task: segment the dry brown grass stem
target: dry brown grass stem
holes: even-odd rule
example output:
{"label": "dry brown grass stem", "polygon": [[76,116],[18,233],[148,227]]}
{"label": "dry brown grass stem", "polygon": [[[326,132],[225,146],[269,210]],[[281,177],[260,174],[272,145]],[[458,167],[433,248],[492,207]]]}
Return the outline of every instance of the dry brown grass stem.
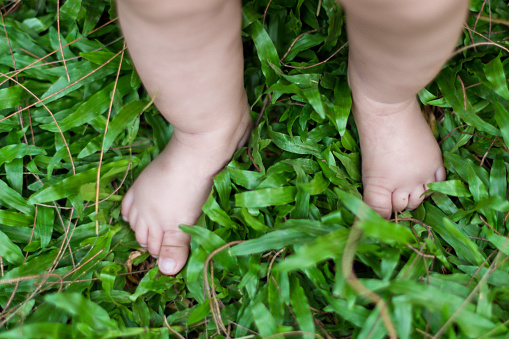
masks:
{"label": "dry brown grass stem", "polygon": [[312,68],[325,63],[329,61],[331,59],[349,44],[346,42],[338,49],[333,53],[326,59],[315,64],[307,66],[294,66],[286,64],[281,64],[284,66],[289,68],[298,69],[305,69]]}
{"label": "dry brown grass stem", "polygon": [[77,267],[72,270],[63,276],[64,279],[73,274],[80,269],[89,263],[102,253],[104,252],[104,249],[101,249],[95,254],[83,263],[82,263]]}
{"label": "dry brown grass stem", "polygon": [[479,166],[481,167],[483,166],[486,159],[488,155],[490,150],[492,149],[495,144],[496,139],[494,139],[484,154],[482,158]]}
{"label": "dry brown grass stem", "polygon": [[353,269],[354,259],[357,246],[362,236],[362,230],[357,225],[358,220],[356,220],[350,230],[341,261],[341,268],[347,284],[361,296],[369,300],[375,304],[379,311],[388,335],[392,339],[397,339],[397,332],[391,319],[384,299],[363,285],[357,277]]}
{"label": "dry brown grass stem", "polygon": [[317,17],[319,16],[322,3],[322,0],[319,0],[318,3],[316,15]]}
{"label": "dry brown grass stem", "polygon": [[229,333],[224,324],[222,320],[216,295],[215,291],[211,291],[211,289],[208,278],[208,268],[211,261],[215,255],[219,253],[225,249],[238,244],[245,242],[245,240],[239,240],[230,242],[212,251],[206,259],[204,265],[203,272],[204,286],[205,292],[210,304],[210,308],[216,325],[216,328],[221,330],[227,338],[230,338]]}
{"label": "dry brown grass stem", "polygon": [[504,236],[503,234],[498,231],[492,226],[488,223],[484,217],[480,215],[481,216],[479,216],[482,222],[495,233],[500,236]]}
{"label": "dry brown grass stem", "polygon": [[[42,104],[42,102],[64,91],[90,76],[105,66],[113,60],[122,53],[123,53],[123,50],[121,50],[106,62],[84,76],[60,90],[42,99],[40,99],[24,108],[17,111],[1,119],[0,118],[0,122],[2,122],[40,103]],[[5,74],[0,74],[1,75],[11,78]]]}
{"label": "dry brown grass stem", "polygon": [[[14,57],[12,48],[8,34],[6,26],[5,25],[4,16],[0,11],[0,14],[3,26],[4,26],[4,30],[6,37],[7,42],[12,59],[13,63],[14,70],[16,71],[17,69],[16,62]],[[17,75],[16,78],[17,80]]]}
{"label": "dry brown grass stem", "polygon": [[481,270],[489,260],[497,251],[493,251],[483,262],[477,269],[468,281],[466,285],[464,286],[468,287],[469,285],[474,279]]}
{"label": "dry brown grass stem", "polygon": [[411,249],[413,251],[420,256],[424,258],[435,259],[436,257],[435,255],[425,254],[426,253],[422,252],[422,249],[420,250],[409,244],[407,244],[407,247]]}
{"label": "dry brown grass stem", "polygon": [[60,49],[62,59],[66,73],[68,81],[69,82],[71,81],[70,78],[64,53],[61,40],[60,27],[60,5],[58,0],[56,5],[57,9],[57,31],[59,46],[59,51]]}
{"label": "dry brown grass stem", "polygon": [[268,267],[267,274],[267,282],[269,281],[272,268],[274,263],[277,258],[277,257],[287,248],[285,247],[281,249],[272,257]]}
{"label": "dry brown grass stem", "polygon": [[458,49],[454,52],[452,56],[455,56],[462,53],[467,50],[475,47],[482,46],[495,46],[503,50],[508,53],[509,53],[509,48],[506,47],[502,45],[492,41],[488,42],[481,42],[473,43],[471,44]]}
{"label": "dry brown grass stem", "polygon": [[[48,277],[46,278],[52,277],[57,278],[59,281],[60,287],[58,291],[59,293],[62,289],[63,285],[63,278],[59,275],[55,273],[45,273],[47,274],[37,275],[33,275],[27,276],[0,280],[0,284],[9,284],[18,283],[24,281],[37,279],[43,277]],[[36,284],[40,285],[43,283],[38,283]]]}
{"label": "dry brown grass stem", "polygon": [[[56,277],[59,281],[60,286],[58,292],[62,291],[63,284],[63,280],[61,276],[55,273],[49,272],[42,275],[34,275],[22,277],[8,279],[4,279],[0,280],[0,284],[10,284],[14,283],[16,284],[12,293],[6,305],[1,313],[0,312],[1,316],[6,318],[4,320],[0,325],[1,329],[16,313],[24,304],[30,300],[39,292],[41,288],[47,281],[48,277]],[[7,312],[6,312],[13,300],[18,288],[20,282],[35,279],[43,277],[41,283],[37,283],[38,286],[32,294],[28,297],[20,304],[16,305],[16,307]],[[11,315],[7,317],[5,317],[6,315]]]}
{"label": "dry brown grass stem", "polygon": [[[14,75],[15,76],[19,74],[25,70],[30,68],[37,63],[42,61],[48,57],[58,52],[59,50],[60,49],[56,49],[43,57],[37,58],[39,59],[26,66],[18,70]],[[90,32],[89,34],[91,34],[97,31],[118,20],[118,18],[116,18],[109,21],[95,29]],[[61,47],[65,48],[86,37],[80,37],[70,42],[63,46]],[[4,84],[8,79],[5,80],[1,82],[0,81],[0,86]]]}
{"label": "dry brown grass stem", "polygon": [[113,90],[111,95],[111,99],[106,120],[106,122],[100,155],[97,172],[96,183],[95,201],[96,231],[96,235],[100,234],[99,233],[99,221],[97,218],[99,211],[99,204],[100,182],[101,168],[103,160],[104,154],[104,146],[107,133],[113,105],[121,69],[124,57],[124,52],[126,49],[126,45],[124,41],[124,43],[116,77],[114,84]]}
{"label": "dry brown grass stem", "polygon": [[266,7],[265,8],[263,16],[262,25],[262,27],[264,27],[266,19],[266,14],[267,16],[268,9],[272,1],[273,0],[269,0],[269,1]]}
{"label": "dry brown grass stem", "polygon": [[459,75],[457,77],[460,83],[462,90],[463,97],[464,109],[466,112],[467,108],[467,101],[468,103],[467,96],[465,86],[463,81]]}
{"label": "dry brown grass stem", "polygon": [[479,18],[480,20],[489,22],[497,24],[501,24],[509,27],[509,20],[501,18],[494,18],[490,16],[488,16],[480,15]]}
{"label": "dry brown grass stem", "polygon": [[325,337],[325,339],[336,339],[335,337],[328,333],[324,325],[319,319],[313,318],[313,320],[315,324],[320,330],[324,335]]}
{"label": "dry brown grass stem", "polygon": [[[487,137],[477,134],[465,132],[457,132],[459,133],[454,133],[447,136],[448,137],[450,137],[456,135],[470,135],[475,137],[482,138],[491,142],[493,141],[493,140]],[[497,145],[498,146],[503,149],[507,152],[509,152],[509,150],[502,142],[498,142]],[[444,140],[443,138],[442,141]]]}
{"label": "dry brown grass stem", "polygon": [[[73,176],[75,173],[75,167],[71,152],[64,134],[52,112],[42,101],[48,98],[41,99],[16,79],[12,77],[2,73],[0,73],[0,76],[4,76],[17,84],[37,100],[37,103],[41,103],[41,104],[46,110],[50,115],[55,123],[63,140],[68,153],[72,168]],[[24,108],[17,111],[21,112],[32,106],[28,106]],[[8,118],[6,118],[0,120],[1,122]]]}
{"label": "dry brown grass stem", "polygon": [[[497,252],[497,254],[495,258],[478,283],[458,308],[437,332],[432,338],[436,339],[440,338],[444,333],[452,324],[457,317],[460,316],[461,311],[464,309],[477,294],[481,286],[486,283],[488,279],[498,265],[503,252],[503,250]],[[502,246],[503,249],[507,248],[509,238],[507,236]],[[481,267],[485,264],[484,264],[479,267]]]}
{"label": "dry brown grass stem", "polygon": [[[302,33],[295,38],[292,42],[283,56],[283,57],[280,58],[280,63],[283,64],[283,61],[290,52],[293,47],[298,40],[305,35],[308,34],[314,33],[318,31],[317,29],[313,29]],[[324,26],[319,29],[326,27]]]}
{"label": "dry brown grass stem", "polygon": [[180,339],[185,339],[185,337],[183,336],[178,332],[170,326],[165,316],[163,316],[164,321],[165,325],[170,332],[174,335],[176,336]]}

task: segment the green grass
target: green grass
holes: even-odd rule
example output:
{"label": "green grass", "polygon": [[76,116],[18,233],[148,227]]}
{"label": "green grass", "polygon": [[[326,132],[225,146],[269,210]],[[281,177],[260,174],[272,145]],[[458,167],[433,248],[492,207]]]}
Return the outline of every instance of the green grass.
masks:
{"label": "green grass", "polygon": [[248,146],[239,151],[229,165],[215,179],[214,189],[196,226],[182,228],[192,235],[192,254],[184,270],[175,277],[161,276],[151,256],[139,247],[127,224],[119,217],[120,201],[138,173],[161,151],[173,132],[150,102],[127,56],[109,1],[67,0],[60,9],[60,24],[58,28],[56,0],[28,0],[18,3],[3,1],[5,27],[0,35],[0,208],[0,338],[138,337],[166,337],[171,332],[194,338],[198,337],[289,336],[336,338],[382,338],[395,331],[400,338],[444,337],[449,338],[508,338],[509,330],[509,249],[507,239],[509,144],[509,57],[509,8],[504,0],[472,1],[466,30],[459,51],[433,83],[420,93],[420,100],[435,117],[434,131],[441,144],[448,175],[446,182],[431,185],[435,194],[416,210],[399,216],[396,222],[387,222],[361,204],[360,159],[357,131],[349,113],[351,105],[346,78],[347,51],[342,12],[331,0],[244,1],[245,80],[254,118],[259,120]]}

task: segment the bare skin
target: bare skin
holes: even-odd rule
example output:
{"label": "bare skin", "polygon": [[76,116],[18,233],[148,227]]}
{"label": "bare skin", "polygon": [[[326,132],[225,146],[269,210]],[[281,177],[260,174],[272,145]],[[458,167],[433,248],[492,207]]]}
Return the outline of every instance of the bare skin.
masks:
{"label": "bare skin", "polygon": [[445,180],[445,169],[443,168],[441,152],[431,131],[421,113],[419,105],[415,97],[403,103],[387,104],[376,102],[371,99],[356,93],[355,97],[354,114],[359,133],[362,152],[362,177],[364,189],[363,198],[366,203],[385,218],[390,218],[393,211],[402,211],[406,209],[416,209],[422,202],[424,193],[427,189],[426,185],[433,182]]}
{"label": "bare skin", "polygon": [[[241,34],[241,2],[230,0],[118,0],[117,5],[122,28],[132,58],[147,90],[152,95],[158,90],[155,103],[164,117],[174,126],[174,135],[165,149],[142,173],[127,193],[122,204],[122,215],[136,233],[136,240],[158,259],[161,273],[172,275],[179,272],[185,264],[189,250],[189,236],[179,229],[180,224],[193,225],[201,213],[201,208],[211,190],[213,175],[219,172],[248,137],[252,124],[243,85],[243,60]],[[427,183],[445,179],[440,150],[421,114],[416,95],[438,72],[454,48],[466,11],[467,0],[345,0],[340,3],[345,8],[350,43],[349,78],[354,104],[353,110],[359,133],[363,159],[364,201],[384,217],[389,218],[392,212],[417,207],[422,201]]]}
{"label": "bare skin", "polygon": [[117,4],[123,32],[138,72],[148,92],[152,95],[157,91],[155,103],[161,113],[174,126],[174,134],[165,149],[141,174],[127,193],[122,204],[122,215],[135,232],[137,241],[155,257],[159,257],[158,265],[161,272],[170,275],[178,273],[186,263],[189,251],[189,236],[180,230],[179,224],[194,225],[211,190],[213,177],[227,164],[234,152],[246,142],[252,125],[246,96],[243,86],[243,59],[241,35],[241,1],[221,0],[191,0],[187,1],[153,0],[119,0]]}
{"label": "bare skin", "polygon": [[363,199],[367,204],[385,218],[390,218],[392,213],[417,208],[422,202],[428,183],[445,180],[446,175],[439,147],[430,129],[421,113],[416,94],[433,79],[450,56],[459,36],[462,24],[466,15],[468,0],[345,0],[340,2],[345,9],[350,46],[348,75],[353,99],[353,114],[358,128],[362,153]]}

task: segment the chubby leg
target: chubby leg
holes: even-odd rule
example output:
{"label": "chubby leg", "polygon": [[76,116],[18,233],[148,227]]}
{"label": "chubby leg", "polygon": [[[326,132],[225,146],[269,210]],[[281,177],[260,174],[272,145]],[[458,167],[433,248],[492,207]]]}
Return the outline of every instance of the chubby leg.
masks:
{"label": "chubby leg", "polygon": [[190,237],[179,229],[180,224],[193,225],[201,213],[201,208],[211,190],[212,179],[230,159],[234,152],[246,141],[252,124],[243,83],[243,60],[241,34],[241,2],[236,0],[117,0],[117,6],[121,25],[132,59],[147,90],[152,96],[157,91],[155,103],[161,113],[174,126],[174,133],[168,145],[154,161],[144,170],[127,193],[122,204],[122,215],[130,224],[140,245],[146,246],[151,254],[159,258],[159,270],[165,274],[177,274],[187,261]]}
{"label": "chubby leg", "polygon": [[359,132],[362,154],[362,169],[364,189],[364,201],[385,218],[389,218],[393,212],[416,208],[422,201],[422,195],[428,183],[445,180],[445,171],[440,150],[421,113],[416,94],[434,78],[451,54],[458,40],[462,24],[466,16],[468,0],[341,0],[341,4],[345,10],[350,49],[349,54],[349,80],[352,91],[354,116]]}

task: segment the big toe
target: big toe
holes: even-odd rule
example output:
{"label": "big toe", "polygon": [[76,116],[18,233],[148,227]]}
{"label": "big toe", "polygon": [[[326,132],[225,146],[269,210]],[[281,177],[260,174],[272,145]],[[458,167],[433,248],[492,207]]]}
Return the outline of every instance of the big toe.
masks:
{"label": "big toe", "polygon": [[158,264],[160,272],[166,275],[174,275],[181,271],[187,260],[189,253],[189,248],[190,236],[179,229],[175,230],[169,230],[164,233],[160,251]]}
{"label": "big toe", "polygon": [[392,213],[392,195],[390,191],[385,188],[380,186],[366,185],[364,189],[363,199],[365,203],[378,213],[385,219],[389,219]]}

